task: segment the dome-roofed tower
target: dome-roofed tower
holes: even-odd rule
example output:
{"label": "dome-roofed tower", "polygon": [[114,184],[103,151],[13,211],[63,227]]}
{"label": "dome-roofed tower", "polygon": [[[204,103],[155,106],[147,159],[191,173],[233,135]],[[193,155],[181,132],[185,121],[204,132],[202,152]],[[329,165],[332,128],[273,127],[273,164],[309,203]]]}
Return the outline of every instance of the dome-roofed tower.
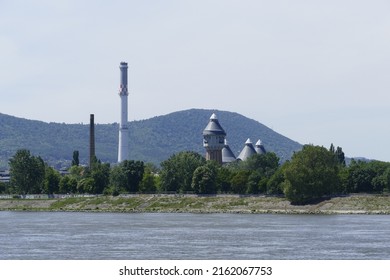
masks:
{"label": "dome-roofed tower", "polygon": [[258,154],[265,154],[266,152],[266,151],[260,139],[256,142],[255,147],[255,149]]}
{"label": "dome-roofed tower", "polygon": [[223,164],[224,164],[236,161],[236,158],[234,154],[228,144],[226,138],[225,140],[225,144],[223,149],[222,150],[222,160]]}
{"label": "dome-roofed tower", "polygon": [[220,164],[222,164],[222,150],[225,144],[225,139],[226,133],[219,123],[217,116],[213,113],[210,118],[209,123],[203,131],[203,145],[206,150],[206,160],[214,160]]}

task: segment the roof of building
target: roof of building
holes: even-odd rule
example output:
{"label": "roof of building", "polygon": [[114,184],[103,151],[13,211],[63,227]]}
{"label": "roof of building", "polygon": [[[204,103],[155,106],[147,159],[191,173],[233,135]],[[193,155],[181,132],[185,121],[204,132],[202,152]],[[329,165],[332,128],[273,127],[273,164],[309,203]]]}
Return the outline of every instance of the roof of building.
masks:
{"label": "roof of building", "polygon": [[203,132],[203,135],[222,135],[226,136],[226,133],[220,124],[218,120],[216,115],[213,113],[210,118],[208,125],[206,127]]}
{"label": "roof of building", "polygon": [[259,154],[265,154],[266,152],[266,151],[263,145],[262,144],[261,140],[260,139],[256,142],[255,147],[255,151]]}
{"label": "roof of building", "polygon": [[256,154],[256,151],[250,139],[248,138],[243,149],[240,153],[237,159],[244,161],[253,155]]}
{"label": "roof of building", "polygon": [[232,162],[236,160],[236,158],[234,154],[228,144],[226,138],[225,140],[225,144],[223,149],[222,150],[222,162],[224,163],[228,163]]}

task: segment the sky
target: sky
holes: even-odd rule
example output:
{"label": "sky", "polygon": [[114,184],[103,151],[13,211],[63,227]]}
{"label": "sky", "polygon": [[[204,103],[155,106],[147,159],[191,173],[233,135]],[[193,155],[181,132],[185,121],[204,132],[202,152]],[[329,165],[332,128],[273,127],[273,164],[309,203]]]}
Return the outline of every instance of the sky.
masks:
{"label": "sky", "polygon": [[332,143],[343,148],[347,157],[366,157],[390,162],[390,96],[390,2],[386,0],[340,0],[314,1],[293,0],[175,0],[153,1],[115,0],[111,1],[91,0],[0,0],[0,113],[47,122],[72,123],[88,123],[90,114],[95,114],[95,123],[119,123],[120,100],[119,95],[119,62],[126,61],[129,65],[129,120],[140,120],[192,108],[200,108],[232,111],[258,121],[291,139],[303,144],[312,144],[327,147]]}

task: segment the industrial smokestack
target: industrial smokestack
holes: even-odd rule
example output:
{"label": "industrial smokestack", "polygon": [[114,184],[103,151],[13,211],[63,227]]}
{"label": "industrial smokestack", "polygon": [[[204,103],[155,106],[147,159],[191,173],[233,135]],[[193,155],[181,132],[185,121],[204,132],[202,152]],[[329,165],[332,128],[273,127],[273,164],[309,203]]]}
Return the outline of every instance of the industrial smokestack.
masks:
{"label": "industrial smokestack", "polygon": [[89,165],[91,169],[92,165],[92,164],[95,157],[95,131],[94,118],[94,114],[90,114],[90,142],[89,159]]}
{"label": "industrial smokestack", "polygon": [[120,62],[120,86],[119,95],[121,99],[121,114],[119,130],[119,137],[118,158],[118,163],[128,159],[128,103],[127,72],[128,66],[126,62]]}

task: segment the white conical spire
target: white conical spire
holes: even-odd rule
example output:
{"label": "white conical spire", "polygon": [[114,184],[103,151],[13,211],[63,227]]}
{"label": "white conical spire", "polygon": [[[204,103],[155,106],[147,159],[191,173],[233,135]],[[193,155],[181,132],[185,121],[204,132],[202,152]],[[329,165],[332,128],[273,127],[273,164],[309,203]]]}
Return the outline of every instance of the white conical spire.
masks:
{"label": "white conical spire", "polygon": [[266,152],[266,151],[260,139],[256,142],[255,147],[255,149],[258,154],[265,154]]}
{"label": "white conical spire", "polygon": [[214,113],[213,113],[210,118],[210,120],[216,120],[217,118],[216,114]]}

